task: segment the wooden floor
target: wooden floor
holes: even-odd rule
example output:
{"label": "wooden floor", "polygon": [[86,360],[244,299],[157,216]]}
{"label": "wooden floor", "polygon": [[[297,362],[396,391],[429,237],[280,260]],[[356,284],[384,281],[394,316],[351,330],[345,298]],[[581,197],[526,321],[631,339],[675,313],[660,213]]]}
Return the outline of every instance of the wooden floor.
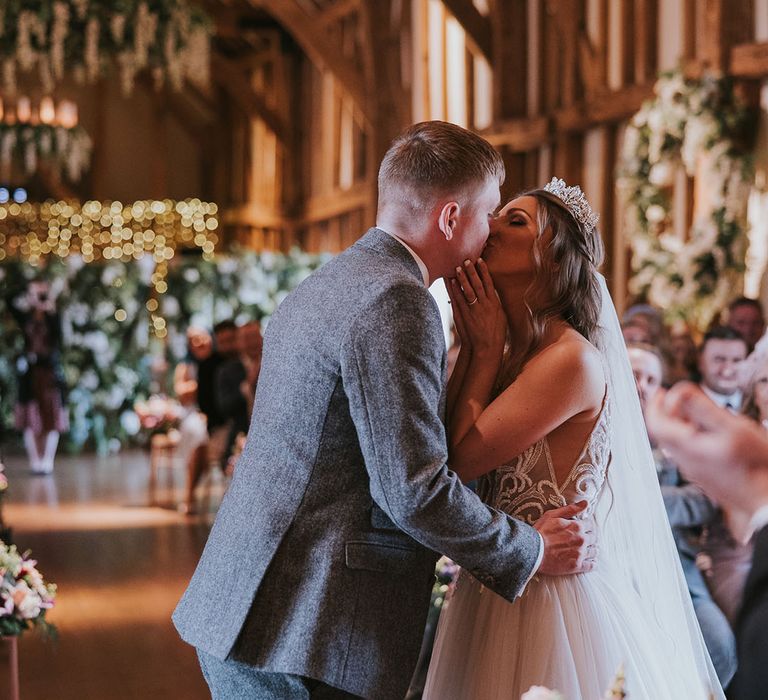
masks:
{"label": "wooden floor", "polygon": [[[31,549],[45,578],[58,584],[58,603],[48,618],[60,629],[58,642],[43,641],[35,631],[26,633],[20,643],[21,700],[133,700],[153,697],[186,700],[209,697],[192,649],[178,638],[169,617],[192,573],[208,533],[211,516],[191,518],[179,514],[170,507],[148,507],[148,454],[132,452],[102,459],[91,456],[59,458],[53,476],[34,476],[28,473],[23,456],[5,458],[10,487],[5,508],[6,521],[13,529],[13,539],[20,549]],[[177,474],[177,488],[166,488],[157,495],[172,501],[181,491],[182,473]],[[213,487],[212,508],[219,500],[223,486],[219,483]]]}

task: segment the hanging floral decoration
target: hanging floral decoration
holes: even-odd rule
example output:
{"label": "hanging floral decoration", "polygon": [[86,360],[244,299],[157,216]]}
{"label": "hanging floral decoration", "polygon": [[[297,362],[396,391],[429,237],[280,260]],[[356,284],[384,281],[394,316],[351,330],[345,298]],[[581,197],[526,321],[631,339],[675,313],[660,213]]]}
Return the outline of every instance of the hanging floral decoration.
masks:
{"label": "hanging floral decoration", "polygon": [[21,163],[26,174],[31,175],[36,172],[40,163],[46,163],[58,173],[64,172],[70,181],[77,182],[90,166],[92,149],[92,141],[85,129],[79,126],[71,128],[46,124],[31,125],[27,124],[0,124],[0,172],[8,172],[14,162]]}
{"label": "hanging floral decoration", "polygon": [[[655,97],[645,103],[627,126],[619,173],[619,183],[626,195],[627,207],[625,225],[633,253],[630,292],[643,296],[664,310],[670,318],[683,318],[703,329],[741,287],[746,243],[746,208],[753,177],[753,167],[748,145],[754,114],[735,94],[730,80],[710,75],[694,80],[675,72],[662,75],[654,87]],[[697,216],[684,241],[674,234],[672,216],[675,175],[682,166],[689,177],[705,178],[697,184],[709,199],[708,210]]]}
{"label": "hanging floral decoration", "polygon": [[14,0],[0,5],[0,85],[9,96],[15,94],[19,75],[35,71],[44,92],[49,93],[70,72],[79,83],[94,83],[111,60],[117,64],[121,86],[125,95],[132,93],[136,74],[149,69],[157,87],[167,83],[179,91],[185,80],[199,84],[207,84],[209,79],[211,22],[200,9],[183,0],[43,0],[33,3]]}
{"label": "hanging floral decoration", "polygon": [[167,270],[163,294],[153,288],[156,269],[152,256],[146,255],[139,259],[101,259],[88,263],[81,252],[73,252],[64,257],[49,255],[45,266],[31,264],[17,255],[0,261],[0,367],[0,435],[12,428],[16,388],[16,359],[23,349],[21,336],[6,305],[11,302],[18,307],[29,280],[35,277],[47,278],[59,312],[62,329],[62,362],[70,429],[64,440],[68,449],[75,452],[90,446],[105,455],[142,440],[141,419],[134,410],[135,404],[156,394],[172,394],[173,367],[187,356],[186,329],[191,325],[212,329],[213,323],[232,318],[238,323],[259,318],[264,325],[287,294],[330,257],[293,250],[289,254],[235,250],[229,255],[210,256],[179,254]]}

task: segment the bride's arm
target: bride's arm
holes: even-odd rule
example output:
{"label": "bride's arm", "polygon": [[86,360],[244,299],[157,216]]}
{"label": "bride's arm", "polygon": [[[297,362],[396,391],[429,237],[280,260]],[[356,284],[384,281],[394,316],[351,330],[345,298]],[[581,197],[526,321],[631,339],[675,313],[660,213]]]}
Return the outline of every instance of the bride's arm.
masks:
{"label": "bride's arm", "polygon": [[[448,420],[449,448],[457,445],[490,402],[494,386],[501,362],[506,335],[506,320],[485,263],[480,259],[476,268],[470,265],[464,270],[457,270],[457,279],[450,280],[448,285],[457,333],[461,341],[461,349],[457,364],[448,386]],[[476,296],[477,302],[471,306],[467,304],[465,294],[461,290],[462,286],[470,297]]]}
{"label": "bride's arm", "polygon": [[503,464],[508,463],[526,449],[578,414],[593,414],[602,403],[605,387],[605,380],[599,353],[581,341],[575,340],[554,344],[529,361],[514,382],[492,402],[483,409],[462,435],[451,441],[450,466],[465,481],[473,480]]}

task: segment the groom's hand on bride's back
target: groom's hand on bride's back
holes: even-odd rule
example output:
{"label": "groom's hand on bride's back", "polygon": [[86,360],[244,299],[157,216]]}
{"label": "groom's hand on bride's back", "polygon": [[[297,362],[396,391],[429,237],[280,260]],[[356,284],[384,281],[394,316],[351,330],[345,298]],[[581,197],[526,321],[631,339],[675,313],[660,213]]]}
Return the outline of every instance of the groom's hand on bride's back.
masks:
{"label": "groom's hand on bride's back", "polygon": [[565,575],[588,572],[594,568],[597,551],[597,544],[593,519],[578,519],[587,506],[587,501],[581,501],[564,507],[547,511],[542,515],[534,525],[544,541],[544,552],[541,564],[537,573],[545,575]]}

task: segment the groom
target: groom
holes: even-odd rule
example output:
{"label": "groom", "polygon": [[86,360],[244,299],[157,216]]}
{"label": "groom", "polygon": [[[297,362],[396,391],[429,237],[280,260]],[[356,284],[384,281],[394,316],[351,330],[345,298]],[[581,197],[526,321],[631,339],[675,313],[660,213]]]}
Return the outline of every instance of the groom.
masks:
{"label": "groom", "polygon": [[173,616],[182,638],[197,648],[201,666],[214,698],[365,698],[401,700],[419,653],[438,551],[445,553],[503,598],[514,601],[536,571],[554,576],[589,570],[592,536],[584,523],[570,519],[582,509],[575,505],[545,515],[534,528],[486,506],[449,469],[443,423],[446,354],[439,314],[427,287],[436,278],[453,276],[457,265],[480,254],[489,233],[488,219],[497,206],[504,170],[500,157],[485,140],[455,125],[428,121],[411,127],[392,144],[380,167],[377,227],[302,283],[281,305],[266,329],[261,374],[248,438],[196,571]]}

